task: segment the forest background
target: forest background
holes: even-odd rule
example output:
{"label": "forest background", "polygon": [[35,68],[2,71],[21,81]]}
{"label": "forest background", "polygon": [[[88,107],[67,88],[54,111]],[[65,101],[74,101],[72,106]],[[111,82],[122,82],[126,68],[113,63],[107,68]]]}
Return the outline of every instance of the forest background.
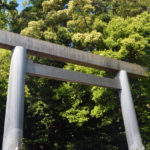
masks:
{"label": "forest background", "polygon": [[[6,30],[28,36],[47,41],[75,48],[92,53],[146,66],[150,68],[150,0],[61,0],[34,0],[24,1],[25,8],[18,14],[17,8],[17,2],[14,0],[8,2],[4,0],[2,4],[0,0],[0,29]],[[117,91],[114,91],[103,88],[92,86],[87,86],[74,83],[51,80],[27,76],[25,88],[25,109],[23,149],[26,150],[127,150],[127,146],[125,134],[121,112],[119,99]],[[129,78],[134,102],[143,142],[146,150],[150,150],[150,77],[143,79]],[[10,58],[11,52],[1,49],[0,52],[0,144],[2,143],[4,120],[6,101],[9,70]],[[31,56],[28,55],[28,58],[32,59],[36,62],[70,70],[92,74],[99,76],[114,77],[114,74],[104,71],[89,68],[68,63],[64,63],[53,60],[49,60]]]}

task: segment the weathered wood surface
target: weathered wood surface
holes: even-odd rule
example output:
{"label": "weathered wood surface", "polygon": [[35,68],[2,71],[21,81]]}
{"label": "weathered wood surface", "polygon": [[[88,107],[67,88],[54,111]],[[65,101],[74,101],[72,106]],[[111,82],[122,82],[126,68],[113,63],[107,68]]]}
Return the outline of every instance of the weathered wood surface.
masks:
{"label": "weathered wood surface", "polygon": [[103,87],[109,88],[112,89],[117,89],[117,90],[121,89],[119,80],[117,79],[113,79],[101,77],[96,76],[83,73],[76,72],[62,69],[50,66],[43,65],[30,62],[31,61],[27,61],[27,65],[26,63],[27,69],[26,68],[27,75],[34,76],[42,77],[52,79],[66,81],[74,82],[83,84],[88,85]]}
{"label": "weathered wood surface", "polygon": [[0,47],[12,50],[14,46],[22,46],[27,49],[27,53],[34,55],[53,59],[65,62],[69,62],[72,63],[86,66],[104,70],[113,71],[125,70],[131,75],[133,75],[139,77],[145,77],[147,76],[148,68],[135,64],[133,64],[126,62],[113,59],[98,55],[96,55],[86,52],[67,47],[36,39],[29,37],[24,36],[6,31],[0,30]]}

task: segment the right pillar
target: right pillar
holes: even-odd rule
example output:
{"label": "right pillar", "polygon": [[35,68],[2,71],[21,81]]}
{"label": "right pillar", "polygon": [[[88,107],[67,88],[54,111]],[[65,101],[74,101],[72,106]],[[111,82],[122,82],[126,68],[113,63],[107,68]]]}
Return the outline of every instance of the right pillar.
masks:
{"label": "right pillar", "polygon": [[120,81],[121,89],[119,92],[119,94],[120,100],[122,113],[125,129],[127,139],[128,147],[129,150],[144,150],[144,147],[143,147],[140,133],[136,116],[136,112],[135,111],[134,106],[130,89],[127,73],[125,70],[122,70],[118,73],[117,77],[118,77]]}

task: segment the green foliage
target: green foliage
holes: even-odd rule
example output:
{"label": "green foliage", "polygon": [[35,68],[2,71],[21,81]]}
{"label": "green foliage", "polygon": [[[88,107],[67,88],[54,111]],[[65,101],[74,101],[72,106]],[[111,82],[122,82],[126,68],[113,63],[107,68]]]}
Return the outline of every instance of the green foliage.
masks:
{"label": "green foliage", "polygon": [[125,18],[129,16],[132,17],[137,15],[143,12],[143,11],[147,11],[149,10],[150,2],[149,0],[131,0],[133,1],[129,0],[113,0],[111,4],[111,10],[114,15],[120,16]]}
{"label": "green foliage", "polygon": [[4,29],[5,28],[6,30],[7,19],[7,15],[3,12],[5,11],[0,11],[0,29]]}
{"label": "green foliage", "polygon": [[[1,63],[0,68],[0,123],[1,121],[0,126],[0,141],[2,141],[3,129],[4,123],[3,125],[4,120],[5,110],[6,99],[7,93],[7,88],[9,72],[9,66],[10,58],[9,60],[10,54],[8,51],[1,49],[0,50],[0,65]],[[0,145],[1,147],[3,146],[1,145]]]}

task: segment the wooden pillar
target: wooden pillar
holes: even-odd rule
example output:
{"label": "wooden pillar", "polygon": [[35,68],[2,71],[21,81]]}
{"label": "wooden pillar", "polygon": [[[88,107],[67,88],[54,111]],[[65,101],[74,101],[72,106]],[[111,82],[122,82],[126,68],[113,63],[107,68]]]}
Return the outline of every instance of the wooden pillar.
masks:
{"label": "wooden pillar", "polygon": [[9,80],[8,89],[7,102],[6,106],[5,121],[4,129],[3,142],[2,150],[16,150],[21,149],[22,140],[23,132],[23,126],[24,106],[24,91],[26,67],[26,51],[23,47],[19,46],[17,46],[13,49],[12,54],[10,68]]}
{"label": "wooden pillar", "polygon": [[126,135],[127,139],[128,147],[129,150],[144,150],[144,147],[143,147],[140,133],[136,116],[136,112],[135,111],[134,106],[130,89],[129,84],[127,73],[126,71],[122,70],[118,73],[118,77],[120,81],[121,86],[121,90],[119,92],[121,106],[123,119],[125,128]]}

